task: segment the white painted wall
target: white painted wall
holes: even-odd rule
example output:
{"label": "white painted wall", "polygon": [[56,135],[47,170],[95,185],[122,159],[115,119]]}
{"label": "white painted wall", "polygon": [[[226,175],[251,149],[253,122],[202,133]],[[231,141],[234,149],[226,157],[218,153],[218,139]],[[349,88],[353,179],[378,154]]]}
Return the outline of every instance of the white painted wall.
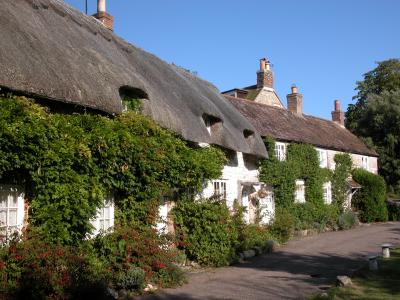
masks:
{"label": "white painted wall", "polygon": [[[259,190],[264,187],[264,184],[260,183],[258,178],[259,172],[257,163],[257,159],[253,156],[247,155],[240,152],[236,152],[237,165],[231,162],[226,164],[223,169],[221,178],[217,180],[226,182],[226,201],[227,205],[231,210],[236,199],[243,206],[247,208],[244,218],[248,224],[250,221],[250,213],[249,209],[250,205],[250,198],[256,196]],[[273,197],[269,193],[268,196],[264,198],[260,198],[260,204],[262,209],[263,223],[269,223],[273,217],[275,212],[275,206]],[[214,190],[213,181],[210,181],[205,184],[205,188],[199,196],[203,198],[208,198],[214,195]],[[250,184],[252,187],[250,192],[243,191],[245,186],[249,186]],[[244,197],[242,197],[243,192],[244,192]]]}

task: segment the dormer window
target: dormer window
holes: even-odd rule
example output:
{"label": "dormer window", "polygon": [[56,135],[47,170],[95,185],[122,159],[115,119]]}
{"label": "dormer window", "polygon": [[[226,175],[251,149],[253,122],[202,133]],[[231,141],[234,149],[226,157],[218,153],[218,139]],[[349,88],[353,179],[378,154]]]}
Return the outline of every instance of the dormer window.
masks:
{"label": "dormer window", "polygon": [[209,134],[210,135],[216,132],[222,124],[222,122],[220,118],[216,117],[206,114],[203,115],[203,120],[207,131]]}
{"label": "dormer window", "polygon": [[124,86],[119,89],[119,93],[121,98],[123,109],[123,111],[134,111],[139,112],[141,109],[141,100],[145,99],[149,99],[147,93],[141,89],[132,87],[130,86]]}
{"label": "dormer window", "polygon": [[275,154],[276,158],[280,161],[285,161],[286,159],[286,144],[278,142],[276,142],[275,145]]}
{"label": "dormer window", "polygon": [[254,136],[254,131],[246,129],[243,131],[243,134],[246,139]]}

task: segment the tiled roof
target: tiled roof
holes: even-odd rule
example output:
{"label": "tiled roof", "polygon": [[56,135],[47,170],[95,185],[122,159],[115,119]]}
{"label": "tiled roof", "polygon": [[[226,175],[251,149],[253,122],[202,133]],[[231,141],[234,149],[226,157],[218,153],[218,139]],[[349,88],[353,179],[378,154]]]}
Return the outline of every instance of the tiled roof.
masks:
{"label": "tiled roof", "polygon": [[365,143],[345,128],[334,122],[312,116],[304,115],[298,115],[286,109],[279,108],[266,105],[247,100],[224,95],[253,125],[262,136],[270,136],[280,141],[293,142],[300,142],[314,145],[322,148],[357,154],[372,156],[378,156],[376,152],[367,147]]}

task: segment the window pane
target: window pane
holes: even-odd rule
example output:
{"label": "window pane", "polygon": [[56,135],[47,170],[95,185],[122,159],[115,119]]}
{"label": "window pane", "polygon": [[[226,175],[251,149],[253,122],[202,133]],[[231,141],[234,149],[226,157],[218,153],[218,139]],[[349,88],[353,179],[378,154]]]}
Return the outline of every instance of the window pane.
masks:
{"label": "window pane", "polygon": [[104,228],[102,229],[106,230],[110,228],[110,220],[104,220],[104,226],[103,224]]}
{"label": "window pane", "polygon": [[8,225],[10,226],[14,226],[17,225],[17,209],[10,209],[9,212],[9,221]]}
{"label": "window pane", "polygon": [[105,219],[109,219],[110,217],[110,207],[106,207],[105,209],[104,207],[104,217]]}
{"label": "window pane", "polygon": [[6,226],[7,224],[7,211],[3,210],[0,210],[0,226]]}
{"label": "window pane", "polygon": [[100,228],[98,229],[102,230],[103,229],[104,231],[104,220],[100,220]]}
{"label": "window pane", "polygon": [[9,207],[11,207],[16,208],[18,205],[18,196],[14,193],[10,193],[8,197],[9,201]]}

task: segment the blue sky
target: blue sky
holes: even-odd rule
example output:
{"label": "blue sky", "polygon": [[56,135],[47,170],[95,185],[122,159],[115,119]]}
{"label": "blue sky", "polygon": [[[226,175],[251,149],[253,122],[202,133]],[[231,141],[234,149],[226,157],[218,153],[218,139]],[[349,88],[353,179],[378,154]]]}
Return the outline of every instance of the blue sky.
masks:
{"label": "blue sky", "polygon": [[[354,88],[357,80],[361,80],[364,73],[374,68],[376,61],[400,57],[400,0],[394,0],[248,0],[172,0],[168,1],[156,0],[137,1],[127,0],[107,0],[107,11],[115,17],[115,32],[128,41],[156,55],[166,61],[197,72],[200,77],[213,83],[222,91],[234,88],[255,84],[259,58],[268,57],[274,65],[275,89],[286,105],[286,96],[292,84],[296,84],[304,99],[303,109],[305,113],[330,119],[334,99],[341,99],[342,109],[346,109],[355,94]],[[85,0],[65,0],[76,8],[83,11],[85,7]],[[96,11],[97,0],[88,0],[90,15]]]}

